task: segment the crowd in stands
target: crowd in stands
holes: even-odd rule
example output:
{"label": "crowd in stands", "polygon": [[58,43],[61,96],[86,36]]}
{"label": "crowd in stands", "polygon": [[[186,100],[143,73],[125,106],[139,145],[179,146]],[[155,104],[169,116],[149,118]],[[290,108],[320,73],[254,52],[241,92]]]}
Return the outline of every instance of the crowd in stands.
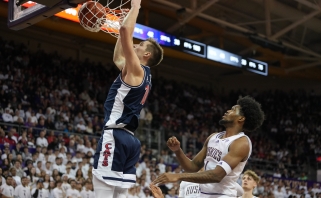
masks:
{"label": "crowd in stands", "polygon": [[[107,64],[94,63],[88,60],[81,62],[63,58],[57,53],[48,54],[41,50],[34,53],[29,52],[27,47],[22,44],[18,44],[0,39],[0,119],[2,123],[0,133],[0,141],[2,185],[10,185],[15,187],[21,184],[28,186],[33,190],[41,188],[47,189],[50,197],[55,197],[54,192],[61,193],[65,196],[69,193],[86,193],[92,196],[91,171],[93,163],[93,155],[104,124],[103,106],[109,87],[119,72],[112,64]],[[196,88],[191,85],[167,80],[156,77],[153,81],[153,88],[145,108],[142,113],[141,117],[145,122],[141,124],[156,128],[161,128],[165,133],[165,140],[173,134],[179,138],[183,135],[187,138],[186,148],[187,156],[191,158],[201,149],[205,140],[211,133],[223,130],[218,121],[227,109],[236,103],[237,98],[241,95],[250,95],[256,98],[261,103],[266,115],[266,121],[260,130],[249,135],[253,144],[252,158],[265,163],[278,161],[278,165],[273,167],[274,178],[281,178],[307,180],[307,172],[295,172],[293,167],[302,170],[306,170],[308,166],[315,165],[317,156],[321,155],[320,133],[321,129],[321,96],[311,91],[300,90],[288,92],[280,91],[251,91],[243,90],[231,92],[223,96],[203,88]],[[129,190],[131,197],[150,197],[149,183],[160,174],[166,172],[181,172],[181,168],[175,162],[175,157],[165,148],[159,153],[155,153],[143,144],[141,152],[141,159],[137,166],[137,185]],[[259,166],[253,164],[251,168],[260,173],[262,180],[256,192],[264,197],[280,189],[283,193],[308,194],[312,191],[318,193],[319,186],[313,186],[310,190],[305,182],[295,186],[289,186],[285,179],[275,182],[268,179],[268,174],[261,170]],[[175,183],[162,186],[162,190],[170,197],[177,197],[179,184]]]}

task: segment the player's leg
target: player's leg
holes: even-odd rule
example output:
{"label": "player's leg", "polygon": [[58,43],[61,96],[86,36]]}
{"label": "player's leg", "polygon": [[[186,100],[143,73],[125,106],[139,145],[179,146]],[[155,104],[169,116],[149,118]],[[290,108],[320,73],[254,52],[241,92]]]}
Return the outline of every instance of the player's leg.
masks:
{"label": "player's leg", "polygon": [[98,142],[96,152],[94,156],[93,173],[93,182],[95,197],[98,198],[113,198],[113,196],[116,184],[112,181],[109,181],[108,183],[104,181],[104,176],[107,176],[112,172],[111,167],[112,165],[114,152],[113,152],[115,145],[114,144],[113,131],[111,130],[104,130],[102,136]]}
{"label": "player's leg", "polygon": [[[96,191],[96,188],[99,192],[98,193],[103,193],[103,196],[116,194],[115,189],[117,186],[117,197],[123,198],[127,196],[127,189],[136,183],[136,172],[135,163],[139,160],[140,148],[140,144],[139,140],[130,133],[122,129],[113,129],[111,130],[105,130],[103,135],[101,139],[99,140],[95,157],[93,171],[93,176],[95,176],[95,183],[93,179],[93,183]],[[103,189],[105,188],[110,192],[104,192]],[[115,186],[115,188],[110,188],[110,186]],[[97,182],[99,186],[95,187]],[[100,184],[104,183],[105,185]]]}
{"label": "player's leg", "polygon": [[[135,166],[136,164],[139,160],[140,151],[140,147],[141,145],[139,140],[131,133],[127,131],[121,129],[119,130],[114,130],[114,134],[115,144],[120,146],[115,148],[114,153],[118,156],[122,156],[116,160],[114,158],[113,163],[113,169],[116,171],[121,172],[123,173],[122,184],[117,186],[124,188],[131,188],[136,182],[136,170]],[[120,169],[121,166],[121,171]]]}
{"label": "player's leg", "polygon": [[115,186],[112,186],[105,183],[97,179],[95,175],[93,175],[93,184],[94,188],[95,198],[111,198],[115,197],[113,196],[115,192]]}

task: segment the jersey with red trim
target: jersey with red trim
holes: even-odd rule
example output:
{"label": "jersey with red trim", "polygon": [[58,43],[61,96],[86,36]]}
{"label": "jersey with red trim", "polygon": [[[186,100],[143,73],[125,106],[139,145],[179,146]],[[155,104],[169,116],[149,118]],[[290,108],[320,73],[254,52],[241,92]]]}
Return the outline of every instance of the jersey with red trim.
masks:
{"label": "jersey with red trim", "polygon": [[148,96],[152,86],[151,81],[151,76],[150,67],[141,65],[144,71],[144,76],[141,84],[137,86],[131,86],[127,84],[123,81],[121,77],[121,72],[111,86],[106,100],[104,105],[105,115],[104,119],[106,128],[125,128],[133,132],[137,129],[139,122],[138,122],[141,111],[143,107]]}

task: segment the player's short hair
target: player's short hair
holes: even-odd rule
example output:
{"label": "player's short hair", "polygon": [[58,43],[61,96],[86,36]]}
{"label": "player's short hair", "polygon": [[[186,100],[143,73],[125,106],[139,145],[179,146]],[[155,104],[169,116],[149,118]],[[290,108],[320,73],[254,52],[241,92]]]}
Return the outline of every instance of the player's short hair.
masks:
{"label": "player's short hair", "polygon": [[249,170],[245,171],[243,175],[247,175],[253,178],[254,181],[258,184],[259,184],[260,179],[258,175],[253,171],[252,170]]}
{"label": "player's short hair", "polygon": [[260,127],[262,124],[264,120],[265,115],[261,108],[261,104],[256,101],[252,97],[246,96],[237,100],[237,104],[240,105],[241,109],[240,110],[240,114],[245,117],[245,121],[243,126],[243,130],[246,131],[253,131]]}
{"label": "player's short hair", "polygon": [[145,41],[149,41],[151,43],[147,45],[146,51],[151,52],[151,54],[152,54],[147,63],[147,65],[152,67],[153,66],[157,66],[163,59],[163,50],[162,48],[157,41],[152,38],[149,38]]}

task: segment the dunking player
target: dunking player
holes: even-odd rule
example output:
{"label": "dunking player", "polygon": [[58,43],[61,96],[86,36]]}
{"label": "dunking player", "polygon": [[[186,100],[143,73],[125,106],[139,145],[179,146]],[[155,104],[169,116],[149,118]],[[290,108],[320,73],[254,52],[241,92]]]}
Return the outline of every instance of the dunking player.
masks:
{"label": "dunking player", "polygon": [[[180,164],[187,173],[174,174],[166,173],[159,176],[152,184],[161,184],[179,181],[187,181],[196,183],[200,183],[200,193],[202,198],[211,197],[211,198],[218,197],[237,197],[237,179],[243,170],[247,161],[250,156],[252,147],[250,139],[241,131],[253,131],[262,125],[264,118],[264,114],[259,103],[252,98],[247,96],[239,99],[236,105],[226,112],[219,123],[225,127],[226,131],[210,135],[207,139],[201,151],[197,154],[193,160],[188,159],[180,147],[180,142],[174,137],[169,138],[167,144],[172,151],[175,152],[177,158]],[[205,171],[196,173],[204,166]]]}
{"label": "dunking player", "polygon": [[104,105],[105,113],[105,127],[102,135],[99,141],[94,158],[93,175],[93,181],[96,198],[110,198],[115,197],[122,198],[127,196],[127,189],[136,183],[136,170],[135,165],[139,159],[140,149],[140,141],[133,135],[138,126],[138,120],[140,112],[148,96],[151,86],[151,79],[150,68],[145,65],[153,66],[158,65],[161,61],[163,57],[163,50],[155,40],[149,39],[136,45],[133,44],[133,33],[140,7],[141,0],[131,0],[131,9],[125,18],[119,31],[120,34],[115,46],[114,55],[114,62],[121,71],[120,74],[113,83],[110,89]]}

